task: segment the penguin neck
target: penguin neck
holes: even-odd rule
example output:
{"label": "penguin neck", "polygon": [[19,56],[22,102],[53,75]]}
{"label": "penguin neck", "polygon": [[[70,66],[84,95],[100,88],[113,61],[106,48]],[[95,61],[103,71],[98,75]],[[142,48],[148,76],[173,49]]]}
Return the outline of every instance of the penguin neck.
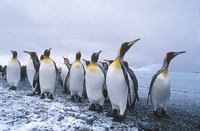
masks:
{"label": "penguin neck", "polygon": [[12,57],[12,60],[16,60],[18,58],[16,57]]}
{"label": "penguin neck", "polygon": [[168,74],[168,70],[169,64],[171,62],[167,61],[167,58],[165,58],[163,64],[162,68],[163,70],[162,74],[165,76],[169,75]]}

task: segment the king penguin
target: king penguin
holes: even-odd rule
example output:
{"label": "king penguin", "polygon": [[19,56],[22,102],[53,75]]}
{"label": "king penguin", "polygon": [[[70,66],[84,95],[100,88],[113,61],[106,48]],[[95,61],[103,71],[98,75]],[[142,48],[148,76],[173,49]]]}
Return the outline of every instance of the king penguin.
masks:
{"label": "king penguin", "polygon": [[98,63],[99,55],[102,51],[100,51],[96,53],[93,53],[91,57],[91,61],[89,65],[87,66],[86,71],[86,77],[85,75],[86,81],[86,90],[87,94],[90,104],[89,110],[100,112],[102,112],[103,108],[103,106],[105,98],[103,94],[103,90],[105,83],[105,79],[106,77],[105,72],[102,66]]}
{"label": "king penguin", "polygon": [[106,82],[107,86],[108,94],[112,107],[112,111],[113,121],[119,121],[119,122],[123,121],[125,114],[128,99],[130,99],[130,84],[128,76],[128,72],[124,64],[124,62],[123,58],[125,54],[133,44],[139,40],[141,39],[137,39],[135,40],[130,42],[126,42],[122,44],[119,50],[117,58],[111,63],[108,69],[106,78]]}
{"label": "king penguin", "polygon": [[[170,52],[166,53],[166,56],[165,56],[162,68],[153,76],[151,81],[149,90],[147,103],[147,105],[150,99],[153,107],[153,111],[155,116],[158,117],[162,117],[160,116],[167,117],[168,117],[166,113],[167,105],[168,102],[170,97],[170,78],[168,72],[168,68],[171,60],[176,56],[180,54],[185,53],[185,51],[180,51],[182,52]],[[160,108],[162,112],[162,115],[159,114]]]}
{"label": "king penguin", "polygon": [[11,51],[12,53],[12,58],[13,59],[9,60],[7,67],[7,72],[6,70],[7,75],[5,76],[7,76],[7,80],[9,84],[9,89],[14,90],[16,90],[19,82],[21,79],[21,65],[18,59],[17,58],[17,52],[15,51]]}
{"label": "king penguin", "polygon": [[23,51],[25,52],[23,53],[26,53],[30,55],[30,58],[28,58],[26,68],[26,70],[29,82],[30,82],[33,92],[34,93],[29,94],[27,94],[31,96],[36,95],[40,95],[41,91],[40,90],[40,85],[38,80],[36,85],[35,83],[34,85],[34,77],[36,77],[36,75],[39,71],[40,63],[36,52]]}
{"label": "king penguin", "polygon": [[39,70],[39,80],[41,91],[41,99],[45,99],[43,98],[48,97],[50,99],[54,99],[54,96],[53,96],[55,88],[56,80],[57,76],[59,78],[59,82],[62,86],[62,82],[60,74],[58,70],[55,62],[49,57],[50,55],[51,47],[50,49],[46,49],[44,52],[43,59],[42,57],[41,62]]}
{"label": "king penguin", "polygon": [[80,59],[81,59],[81,53],[80,51],[76,53],[76,59],[71,66],[70,70],[69,71],[69,86],[71,98],[71,100],[75,100],[76,99],[80,102],[82,99],[83,94],[84,96],[85,80],[85,69]]}
{"label": "king penguin", "polygon": [[68,73],[71,65],[70,66],[69,59],[67,57],[63,57],[64,61],[64,62],[61,66],[61,74],[63,85],[64,91],[67,93],[69,93],[68,84],[68,80],[69,78],[67,76]]}

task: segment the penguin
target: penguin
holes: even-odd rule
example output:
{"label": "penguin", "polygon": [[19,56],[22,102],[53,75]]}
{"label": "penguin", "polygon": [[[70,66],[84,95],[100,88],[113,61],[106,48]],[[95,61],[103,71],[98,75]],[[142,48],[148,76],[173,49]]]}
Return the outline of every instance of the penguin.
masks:
{"label": "penguin", "polygon": [[105,83],[105,79],[106,77],[105,72],[102,66],[98,63],[99,55],[102,51],[100,51],[96,53],[93,53],[91,57],[91,61],[87,67],[86,70],[86,77],[85,75],[86,81],[86,90],[90,105],[89,110],[100,112],[102,112],[105,98],[103,94],[103,90]]}
{"label": "penguin", "polygon": [[38,79],[39,76],[39,80],[41,92],[41,97],[39,98],[43,99],[46,98],[46,97],[50,99],[54,99],[54,96],[53,96],[55,88],[56,80],[57,76],[59,79],[58,79],[60,84],[62,85],[62,82],[60,74],[57,68],[56,64],[50,57],[51,47],[50,49],[46,49],[44,52],[43,56],[41,57],[41,61],[38,75],[37,76],[35,79]]}
{"label": "penguin", "polygon": [[71,64],[70,66],[69,59],[67,57],[63,57],[64,61],[64,62],[61,66],[61,74],[63,85],[64,91],[67,93],[69,93],[68,85],[68,81],[69,77],[67,77],[67,75],[69,71]]}
{"label": "penguin", "polygon": [[118,52],[118,56],[116,58],[110,65],[108,68],[106,79],[106,83],[108,92],[108,94],[112,107],[112,113],[113,121],[117,121],[120,122],[124,120],[125,113],[128,101],[129,98],[130,100],[130,84],[128,76],[128,72],[124,64],[124,60],[123,59],[125,54],[133,44],[140,40],[141,39],[137,39],[135,40],[130,42],[126,42],[122,44]]}
{"label": "penguin", "polygon": [[[40,64],[38,57],[36,52],[23,51],[25,52],[23,53],[27,53],[29,56],[30,54],[30,56],[27,61],[26,70],[28,79],[31,85],[32,89],[33,92],[30,94],[28,94],[29,96],[40,95],[41,91],[40,89],[40,85],[38,80],[36,81],[37,83],[38,84],[34,83],[34,78],[35,78],[37,73],[39,72]],[[37,86],[34,86],[35,85]]]}
{"label": "penguin", "polygon": [[12,53],[12,58],[13,59],[9,60],[6,71],[7,80],[9,84],[9,89],[14,90],[18,89],[17,88],[17,86],[19,82],[21,79],[21,65],[18,59],[17,58],[17,52],[15,51],[11,51]]}
{"label": "penguin", "polygon": [[139,101],[138,88],[138,83],[137,78],[134,72],[129,66],[128,62],[126,61],[124,61],[124,64],[127,70],[129,80],[130,86],[130,93],[131,97],[132,98],[128,99],[128,105],[127,103],[128,109],[132,109],[133,106],[133,109],[136,101],[136,100]]}
{"label": "penguin", "polygon": [[[168,68],[171,61],[174,57],[183,53],[187,53],[184,51],[180,51],[182,52],[170,52],[166,53],[163,64],[162,68],[160,70],[159,69],[155,75],[153,75],[150,85],[147,102],[147,106],[150,99],[153,107],[153,112],[156,117],[164,117],[168,118],[168,116],[166,112],[167,106],[168,100],[169,102],[170,94],[170,77],[168,73]],[[162,114],[159,113],[161,110]]]}
{"label": "penguin", "polygon": [[90,63],[90,61],[85,59],[81,59],[85,62],[86,68]]}
{"label": "penguin", "polygon": [[81,101],[84,94],[85,82],[85,69],[82,63],[81,62],[81,53],[80,51],[76,53],[76,58],[74,62],[72,64],[68,74],[69,76],[69,87],[71,98],[71,100],[75,100],[76,98],[79,102]]}

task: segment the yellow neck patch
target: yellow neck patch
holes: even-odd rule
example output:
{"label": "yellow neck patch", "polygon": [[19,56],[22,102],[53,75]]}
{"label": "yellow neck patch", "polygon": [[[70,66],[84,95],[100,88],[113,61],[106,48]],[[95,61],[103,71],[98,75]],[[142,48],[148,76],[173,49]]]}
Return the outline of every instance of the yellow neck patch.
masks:
{"label": "yellow neck patch", "polygon": [[13,58],[10,60],[10,63],[15,64],[17,63],[17,59]]}
{"label": "yellow neck patch", "polygon": [[116,59],[113,63],[114,67],[118,69],[122,68],[121,67],[121,64],[119,59]]}
{"label": "yellow neck patch", "polygon": [[96,65],[97,64],[91,63],[90,63],[87,68],[89,71],[94,72],[98,71],[98,69]]}
{"label": "yellow neck patch", "polygon": [[162,74],[165,78],[166,77],[168,76],[168,70],[167,69],[163,71]]}
{"label": "yellow neck patch", "polygon": [[43,58],[41,62],[48,63],[50,63],[50,58],[45,56],[44,59]]}

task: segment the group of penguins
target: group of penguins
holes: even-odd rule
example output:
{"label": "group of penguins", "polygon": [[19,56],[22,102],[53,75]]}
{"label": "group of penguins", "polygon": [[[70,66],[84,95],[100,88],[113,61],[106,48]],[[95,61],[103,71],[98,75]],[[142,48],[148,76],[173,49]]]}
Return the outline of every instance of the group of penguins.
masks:
{"label": "group of penguins", "polygon": [[[138,91],[138,82],[133,70],[129,67],[128,62],[124,60],[124,56],[133,44],[134,44],[141,39],[137,39],[129,42],[124,42],[119,49],[118,54],[116,58],[112,60],[105,60],[102,62],[97,61],[101,52],[93,53],[90,60],[81,59],[81,53],[80,51],[76,53],[75,61],[70,65],[68,58],[64,58],[64,64],[62,64],[60,71],[57,67],[56,64],[50,57],[51,48],[45,50],[43,55],[41,55],[40,60],[35,52],[23,51],[31,56],[27,61],[26,69],[27,75],[33,91],[34,92],[28,95],[40,95],[41,99],[47,98],[50,99],[54,99],[54,93],[56,81],[57,79],[66,92],[70,94],[71,100],[76,101],[80,101],[84,98],[87,98],[89,101],[89,110],[100,112],[102,112],[105,99],[111,102],[112,108],[112,112],[107,115],[114,118],[112,120],[120,122],[124,120],[126,110],[134,107],[135,102],[139,100]],[[156,117],[166,117],[168,116],[166,112],[167,102],[169,101],[170,93],[170,81],[168,73],[168,67],[172,59],[176,56],[180,54],[185,53],[185,51],[180,52],[168,52],[164,58],[164,62],[162,67],[152,78],[149,90],[147,104],[150,100],[154,111],[153,112]],[[17,51],[12,51],[12,58],[9,62],[7,66],[7,80],[9,84],[9,88],[15,91],[20,80],[20,63],[17,58]],[[84,64],[80,61],[84,60]]]}

